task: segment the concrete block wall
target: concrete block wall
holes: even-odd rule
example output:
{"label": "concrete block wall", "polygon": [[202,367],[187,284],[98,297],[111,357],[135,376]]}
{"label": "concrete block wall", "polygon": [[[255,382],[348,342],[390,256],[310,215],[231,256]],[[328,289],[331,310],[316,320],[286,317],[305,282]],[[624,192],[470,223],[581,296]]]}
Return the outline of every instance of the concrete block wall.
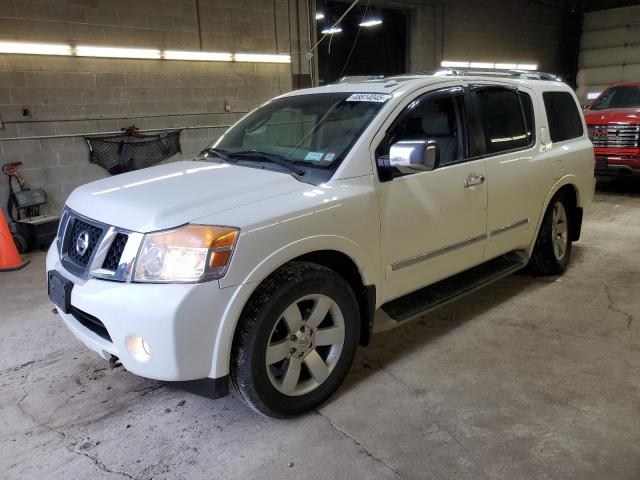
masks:
{"label": "concrete block wall", "polygon": [[562,8],[553,6],[550,2],[538,2],[527,0],[512,0],[508,1],[490,0],[455,0],[446,2],[444,24],[444,57],[461,58],[479,61],[537,63],[541,70],[556,71],[564,66],[561,63],[562,36],[564,25],[564,12]]}
{"label": "concrete block wall", "polygon": [[409,13],[409,70],[422,71],[439,68],[441,60],[484,61],[506,63],[537,63],[541,70],[559,71],[563,69],[561,52],[563,39],[564,13],[560,1],[557,7],[548,2],[537,2],[529,0],[458,0],[436,1],[402,0],[383,1],[383,4],[393,8],[406,8]]}
{"label": "concrete block wall", "polygon": [[[90,162],[84,134],[116,131],[134,124],[141,129],[186,128],[181,135],[183,157],[188,158],[212,141],[244,113],[267,99],[291,89],[291,73],[305,73],[306,64],[298,65],[294,54],[292,64],[209,62],[90,58],[0,54],[0,164],[22,160],[24,177],[32,187],[45,187],[50,197],[49,213],[58,213],[67,196],[76,186],[106,176],[106,171]],[[219,51],[223,52],[286,53],[300,50],[299,42],[306,42],[306,32],[302,29],[299,40],[294,14],[305,15],[304,5],[296,10],[294,0],[199,0],[201,32],[199,32],[196,0],[0,0],[0,40],[192,50]],[[6,177],[0,178],[0,204],[4,207],[8,193]]]}

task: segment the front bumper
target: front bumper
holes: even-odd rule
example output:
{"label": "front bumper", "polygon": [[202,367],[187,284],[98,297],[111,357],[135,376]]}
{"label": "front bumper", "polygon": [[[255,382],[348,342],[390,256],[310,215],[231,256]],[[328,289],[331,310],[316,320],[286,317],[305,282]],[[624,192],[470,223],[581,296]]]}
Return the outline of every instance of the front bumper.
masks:
{"label": "front bumper", "polygon": [[635,176],[640,175],[640,151],[634,150],[615,151],[615,149],[605,149],[595,148],[596,163],[595,168],[595,174],[599,176]]}
{"label": "front bumper", "polygon": [[[82,322],[73,314],[59,313],[67,327],[88,348],[106,359],[113,355],[117,356],[128,371],[147,378],[168,381],[186,381],[207,378],[211,374],[215,340],[227,307],[237,288],[220,288],[217,281],[193,284],[150,284],[118,282],[93,278],[83,280],[73,275],[62,267],[55,242],[48,252],[46,264],[47,271],[56,270],[75,284],[71,292],[71,306],[99,320],[109,333],[107,339],[87,322]],[[131,335],[142,337],[148,345],[150,355],[146,361],[137,360],[127,349],[126,340]]]}

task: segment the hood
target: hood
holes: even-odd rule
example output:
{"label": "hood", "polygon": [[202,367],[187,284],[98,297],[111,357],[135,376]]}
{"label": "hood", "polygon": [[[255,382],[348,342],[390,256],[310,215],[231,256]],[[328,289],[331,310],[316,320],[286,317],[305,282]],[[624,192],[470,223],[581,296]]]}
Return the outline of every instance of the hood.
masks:
{"label": "hood", "polygon": [[171,228],[223,211],[303,189],[309,187],[287,174],[267,170],[224,164],[196,161],[180,161],[110,177],[84,185],[74,190],[66,202],[69,208],[91,219],[133,231],[146,232]]}
{"label": "hood", "polygon": [[640,108],[619,108],[617,109],[589,110],[585,110],[584,114],[585,114],[586,123],[592,125],[596,124],[617,123],[640,124]]}

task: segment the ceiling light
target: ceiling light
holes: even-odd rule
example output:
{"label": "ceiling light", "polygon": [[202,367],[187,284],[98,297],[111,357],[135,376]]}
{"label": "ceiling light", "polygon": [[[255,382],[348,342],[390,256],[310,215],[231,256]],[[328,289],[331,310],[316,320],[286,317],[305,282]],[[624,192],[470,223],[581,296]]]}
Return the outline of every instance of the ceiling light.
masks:
{"label": "ceiling light", "polygon": [[171,60],[183,60],[206,61],[232,61],[232,53],[211,52],[193,51],[180,51],[168,50],[164,52],[164,58]]}
{"label": "ceiling light", "polygon": [[471,68],[486,69],[492,69],[496,68],[494,63],[482,62],[471,62],[470,65]]}
{"label": "ceiling light", "polygon": [[496,63],[495,66],[496,69],[513,70],[517,69],[518,67],[518,65],[517,64],[507,63]]}
{"label": "ceiling light", "polygon": [[315,16],[316,20],[321,20],[325,18],[324,12],[318,11]]}
{"label": "ceiling light", "polygon": [[361,27],[370,27],[382,24],[383,20],[379,18],[372,18],[367,20],[363,20],[359,25]]}
{"label": "ceiling light", "polygon": [[334,27],[332,28],[327,28],[322,30],[321,33],[325,35],[329,34],[330,35],[331,35],[343,32],[341,27]]}
{"label": "ceiling light", "polygon": [[80,56],[93,57],[125,58],[156,59],[161,59],[161,54],[160,50],[154,49],[121,48],[86,46],[76,46],[76,55]]}
{"label": "ceiling light", "polygon": [[518,64],[517,67],[518,69],[523,70],[537,70],[538,68],[539,67],[535,64]]}
{"label": "ceiling light", "polygon": [[28,43],[16,42],[0,42],[0,53],[25,54],[56,55],[71,55],[72,51],[71,46],[63,44]]}
{"label": "ceiling light", "polygon": [[469,67],[469,62],[457,61],[450,61],[446,60],[441,62],[441,66],[450,68],[453,67],[460,67],[465,68]]}
{"label": "ceiling light", "polygon": [[242,62],[250,62],[273,63],[291,63],[291,59],[290,55],[266,54],[246,54],[236,53],[234,56],[235,61]]}
{"label": "ceiling light", "polygon": [[593,100],[599,97],[602,92],[590,92],[588,93],[587,94],[587,99],[589,100]]}

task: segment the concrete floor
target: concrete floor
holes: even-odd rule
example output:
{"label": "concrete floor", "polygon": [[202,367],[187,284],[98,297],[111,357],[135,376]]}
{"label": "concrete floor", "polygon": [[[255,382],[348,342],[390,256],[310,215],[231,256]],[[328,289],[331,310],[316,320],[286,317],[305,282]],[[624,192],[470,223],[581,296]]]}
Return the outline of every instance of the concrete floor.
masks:
{"label": "concrete floor", "polygon": [[541,279],[515,275],[403,328],[376,336],[370,348],[361,349],[352,371],[339,393],[318,411],[288,422],[269,420],[252,413],[231,396],[214,402],[131,374],[121,369],[109,370],[105,362],[85,350],[52,314],[45,290],[42,253],[31,254],[32,265],[21,271],[0,276],[0,479],[176,479],[219,478],[309,479],[313,478],[494,479],[640,479],[640,320],[636,320],[640,305],[640,183],[614,181],[601,185],[568,272],[560,278]]}

